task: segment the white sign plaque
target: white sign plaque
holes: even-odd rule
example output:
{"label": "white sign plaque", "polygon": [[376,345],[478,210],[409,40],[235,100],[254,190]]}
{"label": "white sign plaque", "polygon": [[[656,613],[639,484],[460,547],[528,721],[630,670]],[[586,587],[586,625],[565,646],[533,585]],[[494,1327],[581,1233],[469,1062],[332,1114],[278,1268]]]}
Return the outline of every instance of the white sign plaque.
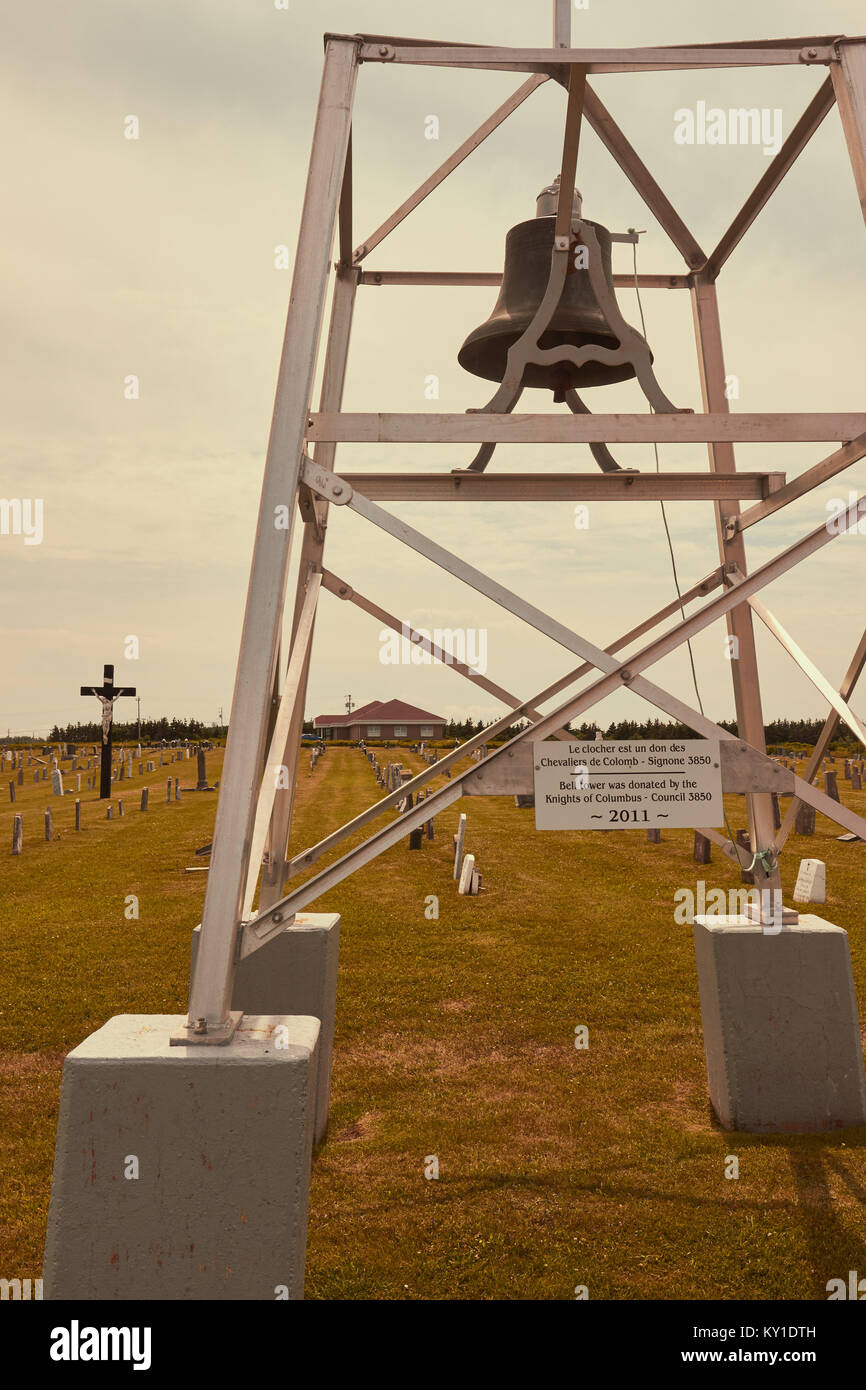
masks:
{"label": "white sign plaque", "polygon": [[580,829],[679,828],[723,824],[720,741],[696,739],[676,741],[549,741],[532,743],[533,754],[536,830]]}

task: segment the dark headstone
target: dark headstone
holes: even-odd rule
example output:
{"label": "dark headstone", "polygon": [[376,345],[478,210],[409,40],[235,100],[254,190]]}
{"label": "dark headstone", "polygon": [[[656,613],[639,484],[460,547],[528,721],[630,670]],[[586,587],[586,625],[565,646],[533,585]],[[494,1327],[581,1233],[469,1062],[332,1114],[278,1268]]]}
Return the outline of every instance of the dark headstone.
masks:
{"label": "dark headstone", "polygon": [[795,820],[795,834],[810,836],[814,834],[815,830],[815,825],[816,813],[814,808],[805,803],[801,803],[798,808]]}
{"label": "dark headstone", "polygon": [[694,834],[694,838],[693,857],[695,862],[699,864],[707,864],[711,862],[711,840],[696,830]]}

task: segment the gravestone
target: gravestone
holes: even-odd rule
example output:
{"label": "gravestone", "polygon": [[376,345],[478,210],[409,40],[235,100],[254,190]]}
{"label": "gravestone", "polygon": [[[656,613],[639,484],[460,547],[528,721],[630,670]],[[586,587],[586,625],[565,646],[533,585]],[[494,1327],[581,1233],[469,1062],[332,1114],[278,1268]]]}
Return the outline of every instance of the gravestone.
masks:
{"label": "gravestone", "polygon": [[423,827],[418,827],[410,832],[409,839],[409,850],[421,850],[423,842]]}
{"label": "gravestone", "polygon": [[12,851],[13,855],[21,855],[23,848],[23,817],[20,815],[15,815],[13,825]]}
{"label": "gravestone", "polygon": [[837,786],[837,776],[835,770],[826,770],[824,780],[825,793],[836,802],[841,804]]}
{"label": "gravestone", "polygon": [[75,830],[80,832],[81,824],[81,805],[80,800],[76,799],[75,804]]}
{"label": "gravestone", "polygon": [[647,838],[650,843],[661,843],[661,833],[659,828],[651,828],[647,830]]}
{"label": "gravestone", "polygon": [[534,808],[535,804],[535,798],[534,794],[516,794],[514,797],[515,806],[519,809],[525,809]]}
{"label": "gravestone", "polygon": [[851,775],[851,787],[852,791],[860,791],[862,788],[862,783],[860,771],[856,768],[852,768]]}
{"label": "gravestone", "polygon": [[55,796],[63,796],[64,792],[62,774],[59,769],[55,769],[52,773],[52,791]]}
{"label": "gravestone", "polygon": [[824,862],[818,859],[803,859],[800,864],[795,888],[793,894],[794,902],[813,903],[824,903],[826,899],[826,867]]}
{"label": "gravestone", "polygon": [[[197,784],[195,790],[198,791],[213,790],[214,788],[209,785],[206,772],[206,762],[204,750],[200,749],[197,754]],[[311,768],[314,764],[314,758],[311,762]]]}
{"label": "gravestone", "polygon": [[15,782],[11,779],[8,785],[9,785],[9,793],[10,801],[14,804],[16,796]]}
{"label": "gravestone", "polygon": [[50,809],[46,809],[44,816],[44,831],[45,839],[48,843],[53,839],[52,817],[52,813]]}
{"label": "gravestone", "polygon": [[462,895],[470,895],[472,892],[475,863],[474,855],[468,853],[464,858],[459,880],[458,893]]}
{"label": "gravestone", "polygon": [[798,808],[795,820],[795,832],[799,835],[814,835],[815,831],[815,827],[816,813],[815,808],[805,803],[801,803]]}
{"label": "gravestone", "polygon": [[457,880],[460,874],[463,859],[463,854],[466,824],[466,813],[460,813],[457,832],[454,838],[455,851],[452,877]]}
{"label": "gravestone", "polygon": [[696,863],[701,864],[707,864],[711,862],[711,847],[712,843],[709,838],[703,835],[696,830],[694,836],[693,858]]}

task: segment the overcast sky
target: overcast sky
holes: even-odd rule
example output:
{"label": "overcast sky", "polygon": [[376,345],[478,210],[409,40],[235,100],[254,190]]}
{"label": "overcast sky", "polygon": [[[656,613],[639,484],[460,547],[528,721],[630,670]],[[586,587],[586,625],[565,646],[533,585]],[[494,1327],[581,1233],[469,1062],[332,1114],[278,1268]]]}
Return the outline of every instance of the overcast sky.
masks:
{"label": "overcast sky", "polygon": [[[3,451],[0,497],[43,500],[43,543],[0,534],[0,733],[34,731],[97,713],[77,692],[114,660],[118,681],[138,686],[144,717],[171,714],[214,720],[230,700],[291,271],[275,268],[275,247],[296,241],[326,31],[402,34],[485,43],[547,45],[552,30],[550,0],[324,3],[263,0],[83,0],[75,6],[5,3],[0,92],[4,130]],[[719,287],[728,372],[739,378],[738,410],[863,410],[866,236],[835,108],[724,270]],[[396,512],[601,646],[674,596],[658,504],[591,505],[587,530],[575,530],[572,504],[388,504]],[[826,75],[824,68],[774,67],[751,70],[596,76],[591,81],[704,248],[711,249],[770,161],[762,146],[677,144],[675,112],[697,106],[778,108],[785,136]],[[369,258],[367,269],[501,269],[506,230],[534,214],[536,195],[560,167],[564,93],[548,82]],[[520,75],[368,65],[359,74],[354,122],[355,246],[523,80]],[[360,288],[344,409],[459,412],[485,404],[494,389],[460,369],[455,355],[466,334],[491,312],[495,290]],[[333,509],[326,550],[327,567],[415,626],[485,629],[489,676],[525,698],[575,664],[572,657],[344,509]],[[729,0],[649,5],[640,0],[594,0],[573,14],[574,43],[607,46],[861,32],[863,0]],[[382,665],[379,623],[324,593],[320,604],[307,714],[401,696],[441,715],[499,716],[503,707],[447,668]],[[864,537],[841,538],[762,595],[831,680],[840,679],[863,627]],[[583,129],[578,177],[586,215],[615,230],[646,229],[638,253],[642,271],[682,271],[682,259],[590,129]],[[659,383],[676,404],[701,409],[688,293],[645,290],[642,300]],[[864,464],[748,533],[753,568],[825,519],[827,500],[866,485]],[[824,702],[763,630],[758,638],[766,717],[825,713]],[[669,503],[668,513],[682,584],[688,587],[718,563],[711,504]],[[469,463],[471,447],[340,446],[337,467],[448,470]],[[713,718],[733,712],[722,623],[694,643],[701,694]],[[489,468],[593,469],[586,447],[499,448]],[[739,446],[739,467],[799,472],[831,451],[832,445]],[[655,667],[651,678],[695,704],[684,651]],[[636,384],[589,392],[595,411],[646,409]],[[661,468],[706,468],[705,447],[661,446]],[[598,708],[601,721],[653,709],[625,692]],[[627,466],[654,469],[651,445],[614,449]],[[553,410],[549,393],[526,392],[520,409]],[[634,293],[619,291],[625,317],[640,326]],[[630,270],[631,247],[615,247],[615,270]],[[125,639],[139,638],[140,659],[124,660]],[[124,399],[127,377],[140,379],[140,399]],[[139,139],[123,138],[128,116],[139,118]],[[439,377],[439,400],[424,397],[428,376]],[[425,138],[435,114],[440,138]]]}

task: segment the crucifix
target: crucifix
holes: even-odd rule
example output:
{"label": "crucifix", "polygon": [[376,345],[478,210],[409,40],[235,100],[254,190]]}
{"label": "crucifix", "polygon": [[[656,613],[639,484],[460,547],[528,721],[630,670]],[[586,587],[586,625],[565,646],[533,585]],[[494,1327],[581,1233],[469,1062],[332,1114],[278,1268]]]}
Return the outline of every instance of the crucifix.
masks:
{"label": "crucifix", "polygon": [[100,799],[110,798],[112,741],[113,707],[116,699],[122,696],[136,696],[136,690],[132,687],[114,688],[114,664],[105,664],[103,684],[102,688],[81,686],[80,692],[82,696],[94,695],[100,700],[102,708],[101,722],[102,726],[102,737],[100,783]]}

